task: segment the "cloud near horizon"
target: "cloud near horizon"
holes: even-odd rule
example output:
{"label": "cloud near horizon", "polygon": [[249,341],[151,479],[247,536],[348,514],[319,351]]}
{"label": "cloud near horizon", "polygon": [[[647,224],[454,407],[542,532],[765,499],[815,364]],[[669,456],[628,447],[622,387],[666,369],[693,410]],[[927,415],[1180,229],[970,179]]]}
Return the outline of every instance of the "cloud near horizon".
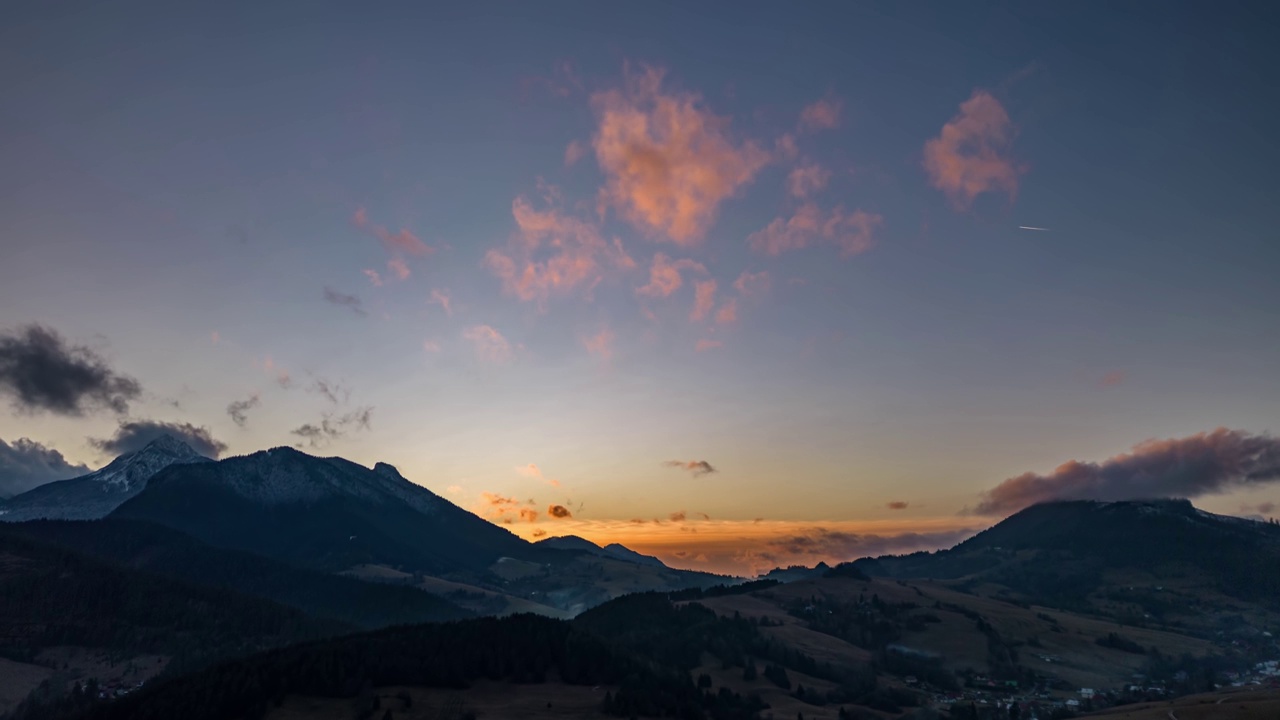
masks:
{"label": "cloud near horizon", "polygon": [[120,422],[115,433],[109,438],[89,438],[90,444],[102,451],[114,455],[119,455],[140,450],[155,439],[168,434],[185,443],[198,453],[216,459],[227,449],[227,445],[214,437],[208,428],[187,423],[175,423],[151,420],[125,420]]}
{"label": "cloud near horizon", "polygon": [[70,463],[59,451],[23,436],[10,445],[0,438],[0,498],[16,495],[46,483],[80,476],[92,472],[87,465]]}
{"label": "cloud near horizon", "polygon": [[998,191],[1003,192],[1012,200],[1017,195],[1020,171],[1009,154],[1015,129],[1002,104],[985,90],[975,90],[970,98],[960,105],[960,112],[944,125],[939,136],[928,141],[924,147],[924,167],[932,185],[943,192],[957,210],[967,210],[979,194]]}
{"label": "cloud near horizon", "polygon": [[702,96],[693,93],[663,92],[664,71],[649,67],[634,73],[625,67],[624,88],[594,94],[591,101],[599,123],[592,143],[599,166],[607,178],[600,199],[615,208],[622,217],[657,240],[687,247],[698,244],[717,218],[719,206],[752,180],[771,159],[771,154],[751,141],[737,142],[729,136],[729,122],[705,109]]}
{"label": "cloud near horizon", "polygon": [[142,385],[133,378],[116,372],[100,354],[88,347],[70,345],[53,329],[37,324],[30,324],[8,333],[0,334],[0,393],[9,395],[13,406],[18,412],[29,413],[43,411],[66,416],[81,416],[97,410],[106,410],[120,414],[128,413],[129,403],[142,396]]}
{"label": "cloud near horizon", "polygon": [[291,434],[301,437],[311,447],[322,447],[333,441],[343,438],[351,432],[361,430],[369,430],[371,426],[371,415],[374,408],[370,406],[364,406],[340,415],[332,412],[323,413],[319,423],[306,423],[291,431]]}
{"label": "cloud near horizon", "polygon": [[1130,452],[1114,456],[1101,462],[1068,461],[1046,475],[1029,472],[1006,480],[983,494],[980,503],[967,513],[986,516],[1009,515],[1033,504],[1054,500],[1091,500],[1110,501],[1157,498],[1190,498],[1280,481],[1280,439],[1264,434],[1254,435],[1221,427],[1211,431],[1175,439],[1151,439],[1135,445]]}

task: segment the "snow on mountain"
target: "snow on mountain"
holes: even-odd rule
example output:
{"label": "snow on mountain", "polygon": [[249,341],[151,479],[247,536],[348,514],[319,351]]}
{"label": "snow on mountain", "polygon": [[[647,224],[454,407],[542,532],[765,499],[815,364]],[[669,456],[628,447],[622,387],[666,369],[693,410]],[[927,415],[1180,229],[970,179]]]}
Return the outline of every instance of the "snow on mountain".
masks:
{"label": "snow on mountain", "polygon": [[99,470],[80,477],[45,484],[0,503],[0,521],[15,522],[37,519],[87,520],[103,518],[121,504],[141,492],[153,476],[172,465],[211,462],[183,442],[169,435],[163,435],[139,450],[121,455]]}

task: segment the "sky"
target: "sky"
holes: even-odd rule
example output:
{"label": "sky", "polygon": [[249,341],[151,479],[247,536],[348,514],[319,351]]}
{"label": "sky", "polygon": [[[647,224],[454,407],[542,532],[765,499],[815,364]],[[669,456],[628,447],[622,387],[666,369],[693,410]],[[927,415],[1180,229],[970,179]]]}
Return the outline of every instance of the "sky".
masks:
{"label": "sky", "polygon": [[691,3],[220,3],[199,9],[160,2],[21,2],[7,9],[0,38],[0,493],[80,473],[167,430],[222,458],[287,444],[364,463],[391,462],[409,479],[530,539],[571,533],[656,554],[675,565],[733,573],[949,545],[1034,501],[1183,495],[1214,512],[1267,517],[1280,501],[1280,302],[1277,186],[1280,52],[1270,40],[1280,15],[1264,3]]}

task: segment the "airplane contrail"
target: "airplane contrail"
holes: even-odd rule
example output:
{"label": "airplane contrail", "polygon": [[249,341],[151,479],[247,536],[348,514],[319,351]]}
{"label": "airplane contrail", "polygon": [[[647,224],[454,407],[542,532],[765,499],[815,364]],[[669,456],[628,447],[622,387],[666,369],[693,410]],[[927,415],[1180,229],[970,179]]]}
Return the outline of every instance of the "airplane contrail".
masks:
{"label": "airplane contrail", "polygon": [[1052,230],[1048,228],[1030,226],[1019,226],[1019,229],[1025,230],[1036,231],[1041,231],[1048,232]]}

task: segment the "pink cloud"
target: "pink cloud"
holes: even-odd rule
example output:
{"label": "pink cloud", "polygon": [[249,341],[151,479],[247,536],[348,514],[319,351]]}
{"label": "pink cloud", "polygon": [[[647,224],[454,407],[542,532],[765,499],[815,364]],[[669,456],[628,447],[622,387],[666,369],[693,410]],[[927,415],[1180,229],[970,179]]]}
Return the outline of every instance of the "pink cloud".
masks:
{"label": "pink cloud", "polygon": [[673,260],[662,252],[655,254],[650,272],[650,283],[637,289],[637,294],[655,297],[668,297],[680,288],[683,284],[681,272],[687,270],[706,274],[707,270],[701,263],[688,259]]}
{"label": "pink cloud", "polygon": [[695,303],[690,315],[690,320],[695,322],[704,319],[714,306],[717,283],[713,278],[703,281],[696,281],[695,286]]}
{"label": "pink cloud", "polygon": [[745,271],[733,283],[734,288],[744,297],[750,297],[758,295],[768,291],[771,286],[771,279],[769,274],[766,270],[755,274]]}
{"label": "pink cloud", "polygon": [[873,233],[882,223],[882,216],[858,210],[847,214],[841,206],[825,214],[816,204],[806,203],[796,210],[790,219],[776,218],[765,228],[748,237],[748,243],[753,251],[775,256],[789,251],[801,249],[817,243],[836,245],[844,257],[860,254],[871,248],[874,243]]}
{"label": "pink cloud", "polygon": [[397,257],[388,261],[387,265],[388,269],[395,278],[402,281],[406,279],[410,276],[410,271],[407,265],[403,259]]}
{"label": "pink cloud", "polygon": [[383,281],[380,275],[376,270],[370,269],[364,269],[362,272],[368,277],[371,283],[376,287],[380,287],[383,285]]}
{"label": "pink cloud", "polygon": [[493,327],[486,325],[477,325],[463,331],[463,338],[472,343],[477,357],[483,362],[494,364],[505,364],[512,359],[513,353],[510,343]]}
{"label": "pink cloud", "polygon": [[513,203],[512,211],[517,225],[517,232],[506,248],[489,250],[484,259],[485,266],[502,281],[504,291],[524,301],[533,301],[543,304],[553,295],[565,295],[585,288],[590,289],[603,279],[608,269],[625,270],[634,267],[635,263],[624,251],[620,241],[605,242],[595,224],[564,214],[555,208],[539,211],[524,197],[518,197]]}
{"label": "pink cloud", "polygon": [[814,163],[809,163],[796,168],[789,173],[787,182],[789,191],[792,196],[799,198],[804,198],[824,188],[827,184],[831,176],[831,172]]}
{"label": "pink cloud", "polygon": [[717,324],[730,324],[736,322],[738,302],[736,298],[731,298],[724,302],[716,313],[715,320]]}
{"label": "pink cloud", "polygon": [[705,339],[706,338],[698,340],[695,346],[695,352],[702,352],[722,347],[723,343],[717,340]]}
{"label": "pink cloud", "polygon": [[803,129],[814,130],[833,129],[839,126],[842,105],[838,100],[828,97],[817,101],[803,109],[800,118],[800,124]]}
{"label": "pink cloud", "polygon": [[728,133],[728,121],[704,109],[701,96],[690,93],[664,93],[661,87],[664,72],[650,68],[635,74],[628,72],[624,88],[595,94],[591,100],[600,121],[593,142],[596,158],[607,179],[600,198],[617,209],[626,220],[652,234],[655,239],[689,247],[699,242],[716,219],[719,206],[749,182],[770,159],[770,153],[751,142],[735,143]]}
{"label": "pink cloud", "polygon": [[374,224],[370,221],[367,211],[364,207],[359,207],[355,212],[352,219],[353,224],[357,227],[368,231],[385,245],[389,252],[394,251],[402,252],[412,256],[425,256],[434,252],[434,248],[429,246],[406,228],[394,233],[382,226]]}
{"label": "pink cloud", "polygon": [[564,154],[564,163],[566,167],[575,165],[585,154],[587,149],[583,143],[577,140],[573,140],[567,145]]}
{"label": "pink cloud", "polygon": [[425,351],[432,354],[438,354],[441,350],[441,346],[437,341],[431,340],[425,340],[423,346]]}
{"label": "pink cloud", "polygon": [[430,296],[428,300],[428,304],[439,304],[449,317],[453,315],[451,297],[448,290],[432,289]]}
{"label": "pink cloud", "polygon": [[357,208],[352,218],[352,221],[355,226],[359,228],[363,228],[367,227],[369,222],[366,209],[362,206]]}
{"label": "pink cloud", "polygon": [[961,210],[968,209],[976,197],[985,192],[1002,191],[1012,199],[1017,193],[1019,171],[1009,153],[1015,129],[1003,106],[989,93],[978,89],[968,100],[961,104],[959,113],[943,126],[940,136],[928,141],[924,148],[924,166],[932,185],[945,193],[954,207]]}
{"label": "pink cloud", "polygon": [[604,360],[610,360],[613,356],[613,344],[615,340],[615,334],[610,328],[604,327],[595,335],[587,337],[582,340],[584,346],[590,355],[596,356]]}
{"label": "pink cloud", "polygon": [[218,344],[220,341],[220,335],[218,331],[213,331],[211,334],[211,338],[212,344]]}

